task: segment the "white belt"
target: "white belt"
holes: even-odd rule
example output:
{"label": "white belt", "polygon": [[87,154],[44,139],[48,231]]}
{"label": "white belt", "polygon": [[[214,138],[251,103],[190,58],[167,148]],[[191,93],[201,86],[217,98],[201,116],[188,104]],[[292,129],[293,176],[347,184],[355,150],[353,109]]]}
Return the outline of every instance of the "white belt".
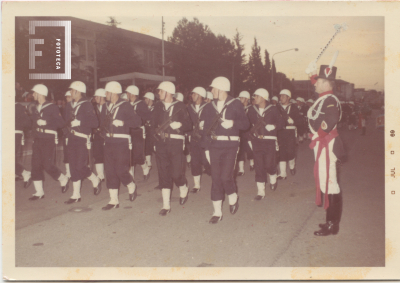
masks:
{"label": "white belt", "polygon": [[259,139],[262,139],[267,140],[265,139],[277,140],[277,137],[275,136],[264,136],[260,135],[256,137]]}
{"label": "white belt", "polygon": [[52,134],[55,135],[55,144],[58,144],[58,135],[57,131],[46,129],[37,128],[36,130],[39,132]]}
{"label": "white belt", "polygon": [[24,145],[24,132],[20,130],[15,130],[15,134],[22,134],[21,143],[21,145]]}
{"label": "white belt", "polygon": [[91,147],[90,139],[90,135],[88,135],[78,132],[74,130],[72,130],[71,133],[72,134],[79,137],[84,138],[87,140],[87,148],[90,149]]}
{"label": "white belt", "polygon": [[238,136],[212,136],[210,137],[214,140],[224,140],[229,141],[227,140],[232,141],[240,141],[240,137]]}
{"label": "white belt", "polygon": [[130,150],[132,150],[132,147],[131,136],[127,134],[113,134],[107,133],[106,135],[107,137],[116,138],[124,138],[128,139],[129,147]]}
{"label": "white belt", "polygon": [[169,134],[169,138],[176,139],[180,139],[184,141],[185,140],[185,136],[183,135],[173,134]]}
{"label": "white belt", "polygon": [[144,127],[144,125],[140,127],[142,130],[143,139],[147,138],[146,137],[145,125]]}
{"label": "white belt", "polygon": [[294,129],[295,131],[295,137],[297,137],[297,127],[295,126],[286,126],[286,129]]}

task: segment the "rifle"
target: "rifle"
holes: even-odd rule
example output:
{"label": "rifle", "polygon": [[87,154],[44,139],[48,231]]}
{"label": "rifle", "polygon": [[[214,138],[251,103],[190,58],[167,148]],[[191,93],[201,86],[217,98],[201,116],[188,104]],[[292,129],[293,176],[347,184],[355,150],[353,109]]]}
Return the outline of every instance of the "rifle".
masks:
{"label": "rifle", "polygon": [[43,126],[39,126],[38,127],[37,122],[40,118],[40,114],[38,110],[37,109],[38,103],[36,102],[31,102],[27,107],[27,112],[29,116],[30,116],[33,121],[33,128],[34,132],[37,132],[36,128],[43,128]]}
{"label": "rifle", "polygon": [[250,130],[249,133],[250,133],[250,137],[253,138],[258,137],[259,135],[258,131],[262,128],[266,126],[267,125],[264,119],[264,118],[272,109],[271,107],[269,110],[265,112],[263,116],[261,116]]}
{"label": "rifle", "polygon": [[[113,118],[114,113],[113,113],[110,111],[108,111],[108,114],[106,111],[106,115],[104,121],[101,122],[100,129],[100,136],[103,138],[105,138],[107,133],[110,133],[109,129],[114,119]],[[112,130],[112,127],[111,128]]]}
{"label": "rifle", "polygon": [[223,110],[221,113],[216,114],[213,119],[211,123],[211,125],[207,130],[205,134],[208,141],[214,140],[213,139],[213,137],[216,136],[215,132],[219,125],[223,122],[222,117]]}
{"label": "rifle", "polygon": [[66,125],[62,128],[63,136],[67,137],[68,135],[71,131],[72,125],[71,127],[71,122],[76,119],[75,115],[74,110],[71,105],[71,116],[70,120],[67,121]]}
{"label": "rifle", "polygon": [[201,137],[200,130],[200,125],[199,127],[200,121],[197,121],[197,122],[194,127],[192,134],[193,138],[197,139],[195,140],[200,140],[202,136]]}
{"label": "rifle", "polygon": [[[169,127],[172,122],[174,122],[173,120],[181,110],[185,109],[187,109],[183,107],[181,108],[171,116],[156,129],[155,130],[154,136],[157,141],[163,140],[164,142],[165,140],[165,130]],[[175,129],[179,132],[177,133],[181,133],[179,129]]]}

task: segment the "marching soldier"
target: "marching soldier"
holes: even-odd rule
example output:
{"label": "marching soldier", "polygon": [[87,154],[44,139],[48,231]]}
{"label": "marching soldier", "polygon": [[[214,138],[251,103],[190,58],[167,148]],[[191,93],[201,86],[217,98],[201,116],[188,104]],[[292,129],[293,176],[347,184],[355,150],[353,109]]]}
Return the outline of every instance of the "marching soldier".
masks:
{"label": "marching soldier", "polygon": [[275,107],[277,105],[279,100],[277,96],[273,96],[271,100],[271,105],[272,103]]}
{"label": "marching soldier", "polygon": [[66,113],[66,121],[69,121],[70,130],[67,137],[68,139],[67,151],[71,174],[71,180],[73,183],[73,193],[69,200],[64,202],[66,205],[82,201],[80,193],[82,180],[88,178],[92,183],[94,190],[94,194],[97,195],[101,190],[101,181],[91,170],[88,165],[88,160],[90,163],[90,156],[89,152],[91,147],[90,138],[93,128],[96,128],[100,125],[91,102],[85,98],[86,90],[86,85],[80,81],[76,81],[70,84],[71,96],[74,102],[70,111]]}
{"label": "marching soldier", "polygon": [[[67,149],[68,139],[67,135],[69,134],[63,132],[62,143],[63,141],[63,163],[65,164],[66,172],[66,176],[69,178],[71,178],[69,163],[68,158]],[[70,90],[68,90],[65,95],[66,103],[66,105],[61,113],[64,120],[66,120],[66,113],[70,111],[71,111],[72,105],[72,101],[71,94]]]}
{"label": "marching soldier", "polygon": [[318,77],[315,69],[312,73],[311,82],[315,86],[315,90],[320,96],[311,107],[308,112],[309,126],[313,134],[310,148],[314,150],[315,158],[314,175],[316,186],[316,204],[320,206],[322,203],[321,191],[324,195],[324,207],[326,210],[326,223],[318,225],[322,228],[313,235],[320,236],[334,235],[338,233],[342,210],[342,197],[337,180],[336,169],[336,161],[344,155],[343,145],[337,130],[337,124],[340,119],[341,113],[341,106],[339,100],[333,93],[334,84],[337,68],[326,65],[321,65]]}
{"label": "marching soldier", "polygon": [[[145,121],[145,129],[146,133],[145,144],[145,153],[146,163],[149,169],[149,171],[152,167],[151,157],[154,150],[153,138],[153,134],[151,130],[151,121],[152,119]],[[147,105],[148,108],[151,112],[151,119],[153,115],[154,105],[154,101],[155,97],[153,93],[149,92],[147,92],[144,96],[144,100]]]}
{"label": "marching soldier", "polygon": [[234,179],[234,171],[239,144],[239,131],[247,129],[250,125],[242,104],[227,93],[230,91],[230,83],[228,79],[224,77],[218,77],[213,80],[211,84],[214,101],[208,104],[203,110],[205,119],[204,128],[203,143],[205,148],[209,149],[209,153],[212,175],[211,199],[213,203],[214,211],[213,215],[209,222],[216,225],[222,218],[222,201],[226,193],[228,196],[231,214],[235,214],[239,208],[237,189]]}
{"label": "marching soldier", "polygon": [[139,128],[130,129],[130,133],[132,138],[132,146],[131,169],[130,173],[134,179],[135,165],[141,165],[143,172],[144,180],[148,180],[150,175],[149,174],[150,169],[145,161],[145,139],[146,135],[145,126],[145,121],[152,119],[152,113],[149,109],[145,101],[139,99],[139,87],[132,85],[127,87],[126,92],[128,95],[134,112],[140,117],[142,122]]}
{"label": "marching soldier", "polygon": [[[105,140],[101,133],[101,128],[99,127],[93,131],[93,157],[96,170],[98,178],[103,182],[105,177],[104,174],[104,144]],[[95,91],[94,98],[96,103],[95,107],[95,111],[99,122],[99,126],[104,122],[101,122],[105,119],[106,107],[107,107],[105,99],[106,99],[105,90],[102,88],[100,88]]]}
{"label": "marching soldier", "polygon": [[[191,164],[191,160],[190,147],[189,132],[185,133],[185,142],[184,151],[184,155],[186,158],[186,163],[188,168],[190,168]],[[175,95],[176,100],[181,102],[185,102],[183,94],[179,92],[178,91]]]}
{"label": "marching soldier", "polygon": [[254,200],[262,200],[265,196],[265,189],[267,181],[267,174],[269,175],[270,181],[270,186],[271,190],[275,190],[277,186],[276,150],[278,145],[277,138],[277,132],[284,126],[284,122],[276,106],[268,102],[269,98],[269,94],[266,89],[260,88],[255,91],[255,96],[256,106],[249,107],[248,116],[251,124],[253,125],[248,136],[251,137],[254,152],[255,170],[255,180],[257,184],[258,193]]}
{"label": "marching soldier", "polygon": [[134,183],[132,175],[129,172],[131,164],[130,160],[132,147],[131,138],[128,130],[131,128],[139,127],[142,122],[140,117],[132,110],[132,106],[126,101],[121,99],[122,87],[117,81],[112,81],[107,83],[105,87],[106,95],[106,99],[108,102],[105,119],[102,121],[101,130],[105,136],[104,155],[104,162],[107,188],[109,189],[110,199],[109,203],[101,209],[108,210],[115,208],[119,208],[118,192],[121,183],[128,188],[130,201],[134,201],[137,196],[136,184]]}
{"label": "marching soldier", "polygon": [[290,103],[291,92],[287,89],[283,89],[280,93],[280,102],[282,103],[277,106],[285,123],[284,128],[278,131],[279,157],[279,163],[280,173],[277,179],[286,179],[287,175],[286,171],[287,163],[289,163],[290,172],[294,176],[296,172],[295,167],[295,153],[297,133],[297,129],[301,124],[302,120],[298,109],[296,104]]}
{"label": "marching soldier", "polygon": [[308,108],[305,104],[305,100],[301,97],[299,97],[296,99],[299,112],[299,113],[301,117],[301,123],[300,123],[298,128],[297,131],[299,141],[301,144],[306,137],[307,133],[307,125],[308,127],[307,120],[307,114]]}
{"label": "marching soldier", "polygon": [[32,167],[31,176],[36,192],[29,200],[36,200],[44,198],[43,182],[44,178],[44,170],[54,179],[60,182],[62,193],[65,193],[68,189],[69,178],[63,174],[61,172],[55,165],[55,161],[56,144],[58,144],[58,138],[57,129],[62,128],[65,123],[58,108],[55,104],[45,100],[48,94],[48,90],[46,86],[42,84],[37,84],[32,88],[34,100],[38,103],[36,104],[30,104],[28,108],[29,113],[32,115],[34,132],[34,142],[32,148]]}
{"label": "marching soldier", "polygon": [[[239,167],[238,171],[237,176],[243,176],[244,174],[244,167],[245,155],[247,155],[247,159],[249,160],[250,166],[250,171],[254,171],[254,157],[252,149],[250,145],[251,143],[248,138],[248,132],[250,128],[244,131],[240,131],[240,142],[239,151],[237,156],[238,166]],[[247,91],[242,91],[239,95],[239,99],[243,105],[246,113],[247,114],[249,109],[252,105],[253,104],[249,103],[250,99],[250,93]]]}
{"label": "marching soldier", "polygon": [[159,185],[162,191],[163,205],[162,210],[158,213],[163,216],[171,211],[170,203],[171,191],[174,183],[179,187],[180,193],[180,205],[185,204],[188,198],[188,192],[187,181],[185,175],[185,169],[183,152],[185,139],[185,133],[192,129],[192,124],[188,114],[187,109],[184,103],[173,98],[175,91],[175,85],[171,82],[164,81],[158,86],[160,101],[156,103],[153,110],[154,114],[151,122],[151,126],[154,132],[157,164],[159,168]]}
{"label": "marching soldier", "polygon": [[188,109],[189,115],[194,126],[194,129],[189,137],[190,141],[190,155],[192,156],[191,161],[191,172],[194,179],[194,186],[191,192],[196,193],[201,189],[200,183],[201,177],[203,170],[203,165],[206,169],[208,165],[206,157],[205,149],[201,146],[201,142],[204,128],[204,119],[203,110],[207,103],[205,102],[206,94],[206,90],[202,87],[195,87],[192,92],[192,97],[193,103],[189,105]]}
{"label": "marching soldier", "polygon": [[15,173],[18,177],[22,176],[24,183],[24,188],[28,188],[32,182],[31,176],[31,172],[26,170],[17,160],[18,154],[22,148],[24,144],[24,129],[25,129],[31,126],[31,122],[26,112],[26,108],[22,105],[16,102],[15,105]]}

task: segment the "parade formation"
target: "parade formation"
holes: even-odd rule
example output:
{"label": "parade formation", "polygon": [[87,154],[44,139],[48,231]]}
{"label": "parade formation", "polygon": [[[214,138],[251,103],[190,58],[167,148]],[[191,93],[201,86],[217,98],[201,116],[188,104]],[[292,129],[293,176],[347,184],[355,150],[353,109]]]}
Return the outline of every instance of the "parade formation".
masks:
{"label": "parade formation", "polygon": [[[39,201],[45,197],[44,184],[44,171],[60,183],[61,193],[71,192],[71,196],[63,203],[70,205],[81,201],[82,180],[87,178],[92,182],[94,196],[108,190],[110,200],[102,209],[106,211],[119,208],[119,191],[121,184],[128,188],[130,201],[135,202],[139,188],[136,184],[135,169],[141,165],[145,182],[150,178],[153,153],[158,167],[158,182],[163,204],[158,214],[165,216],[173,210],[171,206],[171,193],[175,184],[179,191],[179,204],[184,205],[189,199],[202,191],[202,178],[212,177],[211,198],[213,212],[209,223],[215,224],[223,219],[223,203],[226,195],[230,213],[235,214],[239,211],[240,197],[235,179],[245,174],[244,166],[247,157],[250,172],[254,171],[256,192],[254,200],[259,201],[265,198],[267,188],[273,191],[277,190],[279,183],[296,174],[296,167],[301,161],[296,160],[296,145],[310,139],[310,149],[314,150],[315,164],[313,169],[316,189],[316,205],[323,206],[326,211],[326,222],[319,225],[320,229],[314,232],[317,237],[338,234],[342,207],[342,194],[337,181],[336,164],[344,155],[343,145],[336,129],[346,123],[350,130],[356,126],[356,116],[353,103],[340,102],[333,92],[337,69],[332,65],[322,65],[318,75],[316,63],[312,62],[306,71],[318,97],[315,101],[293,96],[289,89],[281,89],[278,96],[272,97],[266,89],[260,88],[251,94],[243,89],[236,98],[231,95],[231,82],[225,77],[217,77],[206,87],[196,86],[187,97],[177,91],[174,83],[167,81],[161,82],[154,92],[140,93],[138,86],[130,85],[124,90],[118,81],[108,81],[104,89],[98,88],[91,98],[86,92],[86,85],[80,81],[73,81],[65,95],[66,106],[61,112],[57,106],[46,100],[48,89],[44,84],[36,84],[32,89],[34,100],[26,108],[16,102],[16,157],[24,142],[24,130],[31,129],[33,134],[32,163],[32,173],[17,162],[15,171],[18,179],[23,181],[24,189],[34,184],[35,194],[28,200]],[[65,173],[55,166],[56,147],[59,142],[63,145]],[[188,166],[193,179],[194,186],[189,188],[185,172]]]}

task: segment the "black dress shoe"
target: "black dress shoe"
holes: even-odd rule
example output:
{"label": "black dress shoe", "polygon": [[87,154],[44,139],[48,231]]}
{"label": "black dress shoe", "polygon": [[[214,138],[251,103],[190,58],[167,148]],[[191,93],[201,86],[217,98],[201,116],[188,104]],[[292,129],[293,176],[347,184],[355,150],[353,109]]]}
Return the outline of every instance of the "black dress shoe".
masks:
{"label": "black dress shoe", "polygon": [[250,171],[254,171],[254,165],[252,166],[250,166]]}
{"label": "black dress shoe", "polygon": [[29,200],[34,201],[34,200],[43,199],[44,197],[44,195],[40,196],[33,196],[29,198]]}
{"label": "black dress shoe", "polygon": [[295,169],[290,169],[291,175],[295,175],[296,173],[296,169],[294,168]]}
{"label": "black dress shoe", "polygon": [[238,171],[237,176],[243,176],[244,174],[244,172],[239,172]]}
{"label": "black dress shoe", "polygon": [[71,198],[63,203],[68,204],[76,203],[81,201],[81,198],[75,199],[74,199]]}
{"label": "black dress shoe", "polygon": [[185,198],[180,198],[180,205],[183,205],[187,202],[188,198],[189,192],[188,192]]}
{"label": "black dress shoe", "polygon": [[316,231],[315,230],[314,235],[318,236],[322,236],[335,235],[338,233],[339,229],[339,225],[332,222],[333,221],[329,221],[325,224],[327,225],[323,228],[320,229],[322,230]]}
{"label": "black dress shoe", "polygon": [[29,187],[32,183],[32,179],[30,177],[29,180],[25,182],[24,183],[24,187],[25,189]]}
{"label": "black dress shoe", "polygon": [[324,224],[319,224],[319,227],[322,228],[327,228],[328,224],[329,223],[322,223]]}
{"label": "black dress shoe", "polygon": [[200,191],[200,188],[193,188],[191,191],[191,193],[196,193]]}
{"label": "black dress shoe", "polygon": [[258,195],[253,199],[257,200],[261,200],[265,197],[264,196]]}
{"label": "black dress shoe", "polygon": [[119,208],[119,204],[113,205],[115,204],[107,204],[106,206],[101,209],[104,210],[109,210],[115,208]]}
{"label": "black dress shoe", "polygon": [[61,190],[63,194],[64,193],[69,189],[69,184],[70,178],[68,178],[68,180],[65,186],[61,186]]}
{"label": "black dress shoe", "polygon": [[132,203],[136,198],[137,196],[137,186],[134,192],[135,193],[129,194],[129,199]]}
{"label": "black dress shoe", "polygon": [[220,221],[222,220],[222,216],[213,216],[209,221],[210,224],[216,224]]}
{"label": "black dress shoe", "polygon": [[168,213],[172,210],[170,209],[162,209],[159,213],[159,215],[164,216],[168,215],[166,214]]}
{"label": "black dress shoe", "polygon": [[144,181],[147,181],[150,177],[150,171],[148,174],[143,176]]}
{"label": "black dress shoe", "polygon": [[98,186],[94,188],[94,195],[97,195],[95,196],[99,195],[102,189],[102,186],[100,181],[98,185]]}
{"label": "black dress shoe", "polygon": [[274,191],[276,190],[278,182],[277,184],[277,182],[274,184],[270,184],[270,189]]}
{"label": "black dress shoe", "polygon": [[239,207],[239,202],[238,204],[239,198],[238,196],[236,203],[234,205],[230,205],[230,212],[231,214],[235,214],[237,211]]}
{"label": "black dress shoe", "polygon": [[280,180],[285,180],[288,178],[286,177],[278,176],[277,179]]}

